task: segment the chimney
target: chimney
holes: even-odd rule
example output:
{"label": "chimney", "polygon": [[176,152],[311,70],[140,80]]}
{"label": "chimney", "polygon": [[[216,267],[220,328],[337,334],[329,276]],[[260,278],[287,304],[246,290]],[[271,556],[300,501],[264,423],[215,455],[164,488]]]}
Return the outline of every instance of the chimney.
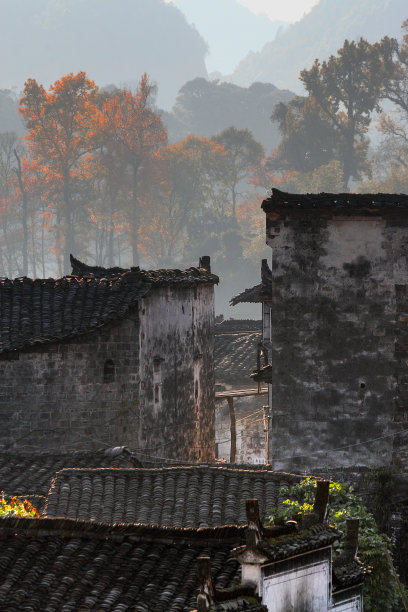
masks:
{"label": "chimney", "polygon": [[210,256],[206,255],[202,256],[201,256],[199,260],[199,268],[203,268],[206,269],[207,272],[211,273],[211,265]]}
{"label": "chimney", "polygon": [[248,527],[247,528],[247,546],[252,549],[255,549],[258,543],[262,538],[262,525],[260,519],[259,508],[259,504],[257,499],[246,499],[246,510]]}
{"label": "chimney", "polygon": [[197,608],[198,612],[205,612],[209,611],[211,606],[214,602],[214,591],[211,573],[211,562],[209,557],[202,556],[197,559],[198,567],[198,571],[199,593],[197,597]]}
{"label": "chimney", "polygon": [[354,560],[357,554],[358,546],[359,519],[347,519],[346,524],[346,532],[344,548],[343,554],[342,556],[344,560],[350,561]]}
{"label": "chimney", "polygon": [[329,493],[329,481],[325,480],[317,481],[314,504],[312,513],[301,518],[303,527],[307,528],[315,524],[319,524],[323,523],[326,519]]}
{"label": "chimney", "polygon": [[317,523],[323,523],[326,519],[328,501],[329,493],[329,481],[324,480],[322,481],[317,481],[317,484],[315,496],[315,500],[313,512],[315,515]]}

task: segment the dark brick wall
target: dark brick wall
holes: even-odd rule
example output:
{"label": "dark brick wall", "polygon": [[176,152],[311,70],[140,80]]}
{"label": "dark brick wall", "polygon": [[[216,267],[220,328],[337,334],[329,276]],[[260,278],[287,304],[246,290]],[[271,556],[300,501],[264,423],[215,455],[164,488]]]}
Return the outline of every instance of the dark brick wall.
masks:
{"label": "dark brick wall", "polygon": [[214,415],[214,332],[213,285],[194,287],[172,287],[154,288],[133,313],[116,324],[71,342],[44,345],[38,349],[20,353],[18,360],[0,359],[0,448],[37,449],[96,449],[105,446],[126,445],[142,455],[188,460],[212,460],[215,452]]}
{"label": "dark brick wall", "polygon": [[[267,221],[267,242],[273,248],[272,351],[273,374],[271,455],[274,468],[312,471],[316,468],[359,465],[370,467],[406,463],[405,440],[394,435],[407,420],[406,340],[405,291],[408,280],[408,230],[404,216],[331,216],[323,211],[315,211],[311,214],[294,211],[288,213],[269,214]],[[374,442],[363,443],[374,438],[382,438]]]}
{"label": "dark brick wall", "polygon": [[[70,449],[96,449],[105,446],[127,445],[133,447],[138,443],[138,411],[139,327],[137,311],[116,325],[93,333],[73,341],[57,344],[50,344],[35,350],[20,353],[18,360],[0,359],[0,417],[1,423],[0,448],[63,450]],[[113,382],[104,382],[104,368],[106,360],[112,360],[116,377]]]}

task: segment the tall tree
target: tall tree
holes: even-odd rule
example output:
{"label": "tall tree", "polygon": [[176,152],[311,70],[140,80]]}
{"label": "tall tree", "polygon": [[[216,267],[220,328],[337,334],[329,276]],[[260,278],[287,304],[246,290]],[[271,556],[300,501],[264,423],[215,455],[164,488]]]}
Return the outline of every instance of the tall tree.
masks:
{"label": "tall tree", "polygon": [[255,140],[251,132],[247,129],[240,130],[234,127],[229,127],[217,135],[212,138],[213,141],[223,146],[226,152],[223,164],[220,168],[220,179],[225,185],[229,191],[232,205],[232,215],[236,220],[236,212],[239,193],[239,184],[245,180],[249,180],[253,170],[259,165],[265,154],[263,146]]}
{"label": "tall tree", "polygon": [[33,166],[41,167],[44,178],[44,188],[48,188],[48,196],[57,209],[64,249],[63,266],[65,273],[70,269],[69,254],[77,252],[75,225],[76,218],[83,208],[84,200],[81,196],[82,189],[87,187],[87,157],[95,145],[94,138],[97,113],[96,99],[98,90],[93,81],[89,80],[84,72],[80,72],[76,75],[71,73],[56,81],[47,92],[35,79],[30,79],[26,82],[19,110],[24,119],[29,132],[25,138],[30,153]]}
{"label": "tall tree", "polygon": [[385,97],[392,101],[400,111],[404,114],[405,120],[408,120],[408,18],[402,25],[404,35],[401,43],[396,43],[396,50],[395,71],[392,79],[387,84],[385,88]]}
{"label": "tall tree", "polygon": [[385,139],[381,144],[381,150],[377,153],[376,158],[380,157],[382,162],[387,161],[389,167],[391,167],[393,176],[397,176],[401,171],[406,174],[408,167],[408,19],[401,25],[404,32],[403,40],[397,44],[395,67],[396,67],[394,77],[387,85],[383,96],[393,103],[393,109],[387,114],[383,113],[380,118],[380,131],[385,135]]}
{"label": "tall tree", "polygon": [[146,74],[144,74],[135,93],[125,90],[104,103],[101,115],[101,131],[108,146],[115,151],[123,167],[127,170],[129,201],[129,215],[130,241],[132,252],[133,265],[138,265],[139,261],[138,246],[138,238],[140,222],[140,210],[139,189],[142,169],[146,169],[155,153],[166,144],[167,134],[160,116],[152,107],[155,90],[154,86],[150,83]]}
{"label": "tall tree", "polygon": [[330,122],[323,117],[320,107],[315,98],[298,96],[286,104],[282,102],[275,105],[271,118],[271,122],[276,122],[282,135],[281,142],[268,161],[267,166],[274,170],[281,172],[293,171],[303,173],[313,171],[321,165],[327,163],[338,155],[336,134]]}
{"label": "tall tree", "polygon": [[395,67],[393,59],[396,49],[396,40],[385,37],[378,43],[370,44],[364,39],[354,42],[345,41],[337,56],[331,56],[328,61],[320,63],[317,59],[311,69],[302,71],[300,77],[310,97],[314,99],[319,106],[323,119],[331,125],[336,135],[340,160],[342,164],[345,188],[351,177],[358,178],[361,170],[361,163],[367,143],[365,135],[368,129],[373,111],[379,111],[379,101],[384,89],[395,74]]}
{"label": "tall tree", "polygon": [[[218,168],[223,162],[226,154],[223,147],[207,139],[191,135],[176,144],[167,146],[158,152],[151,167],[151,171],[145,178],[143,189],[142,214],[144,231],[141,239],[144,255],[155,265],[164,266],[182,258],[185,253],[184,248],[188,240],[197,243],[197,236],[193,234],[198,219],[203,216],[204,211],[216,207],[218,213],[218,197],[216,181],[218,174]],[[202,241],[209,228],[198,236]]]}

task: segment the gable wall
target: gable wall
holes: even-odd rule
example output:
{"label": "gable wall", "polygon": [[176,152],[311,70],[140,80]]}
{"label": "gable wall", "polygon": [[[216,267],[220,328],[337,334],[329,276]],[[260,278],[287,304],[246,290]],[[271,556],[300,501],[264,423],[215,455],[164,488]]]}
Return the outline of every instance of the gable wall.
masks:
{"label": "gable wall", "polygon": [[[0,448],[66,450],[86,448],[90,450],[110,446],[126,445],[135,448],[138,440],[138,408],[139,328],[138,315],[137,311],[117,324],[72,341],[58,344],[49,344],[19,354],[19,360],[0,359]],[[111,359],[115,366],[115,382],[103,383],[105,359]]]}
{"label": "gable wall", "polygon": [[[371,467],[382,465],[407,465],[406,443],[393,434],[400,430],[407,418],[408,344],[407,328],[408,302],[408,229],[404,216],[332,216],[319,212],[304,214],[294,211],[288,215],[276,213],[267,215],[267,243],[273,248],[272,354],[273,374],[271,455],[275,469],[306,469],[358,465]],[[368,444],[360,443],[375,438],[382,438]]]}
{"label": "gable wall", "polygon": [[[153,289],[139,304],[140,325],[140,446],[145,454],[165,458],[191,460],[213,460],[215,451],[214,434],[214,321],[213,286],[200,285],[195,287],[181,287],[173,286]],[[154,370],[154,358],[160,361],[159,372]],[[155,384],[160,386],[155,391]]]}

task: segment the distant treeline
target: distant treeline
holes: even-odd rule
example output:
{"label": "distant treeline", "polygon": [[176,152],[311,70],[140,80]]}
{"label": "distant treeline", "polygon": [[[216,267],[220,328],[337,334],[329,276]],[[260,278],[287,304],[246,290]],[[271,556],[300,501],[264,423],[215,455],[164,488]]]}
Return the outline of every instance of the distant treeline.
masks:
{"label": "distant treeline", "polygon": [[[99,265],[190,266],[203,254],[211,254],[216,268],[232,292],[252,283],[264,252],[264,219],[259,207],[263,197],[272,185],[292,191],[338,191],[361,189],[375,191],[408,191],[408,33],[400,42],[386,37],[377,43],[345,41],[337,55],[300,72],[307,95],[295,97],[270,85],[256,83],[247,89],[224,83],[195,79],[181,88],[173,112],[162,115],[154,105],[154,88],[145,74],[134,92],[113,87],[101,90],[83,73],[65,75],[47,90],[33,79],[27,81],[18,108],[27,133],[23,139],[18,136],[19,125],[0,134],[0,274],[6,276],[62,274],[69,272],[69,252]],[[381,146],[375,151],[368,138],[373,115],[382,138]],[[16,101],[4,91],[0,96],[1,108],[12,113]],[[383,99],[393,102],[393,111],[387,115],[380,111]]]}

